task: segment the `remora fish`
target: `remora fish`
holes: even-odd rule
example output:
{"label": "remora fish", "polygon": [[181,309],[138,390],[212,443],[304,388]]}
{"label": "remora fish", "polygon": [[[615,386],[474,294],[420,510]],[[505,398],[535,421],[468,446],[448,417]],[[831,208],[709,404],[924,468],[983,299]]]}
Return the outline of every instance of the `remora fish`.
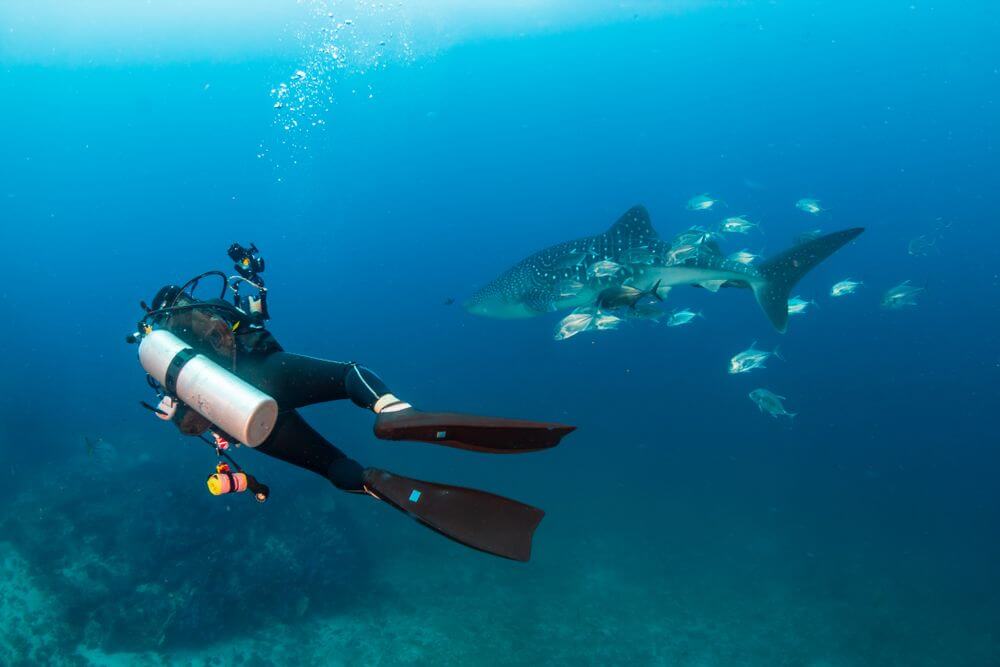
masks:
{"label": "remora fish", "polygon": [[[562,260],[569,255],[591,252],[599,260],[622,264],[622,255],[629,249],[645,246],[658,258],[667,258],[671,246],[657,235],[643,206],[635,206],[624,214],[611,228],[602,234],[554,245],[530,256],[516,264],[480,290],[465,303],[465,308],[473,314],[502,319],[527,318],[558,310],[593,304],[607,284],[601,284],[588,275],[585,266],[566,266]],[[721,286],[751,289],[774,328],[781,332],[786,330],[788,318],[787,303],[791,290],[807,272],[863,232],[863,228],[852,228],[823,236],[798,245],[761,263],[745,265],[727,260],[717,252],[696,252],[679,265],[661,262],[648,266],[636,266],[629,282],[638,290],[647,290],[659,280],[662,289],[679,285],[692,285],[716,288]],[[569,278],[586,286],[574,295],[565,295],[556,286]]]}

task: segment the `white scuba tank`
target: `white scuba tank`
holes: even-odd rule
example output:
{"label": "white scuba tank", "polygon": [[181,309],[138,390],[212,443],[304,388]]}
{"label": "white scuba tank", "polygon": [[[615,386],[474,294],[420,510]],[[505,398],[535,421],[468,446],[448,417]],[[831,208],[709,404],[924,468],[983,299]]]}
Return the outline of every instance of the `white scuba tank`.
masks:
{"label": "white scuba tank", "polygon": [[277,418],[278,406],[275,400],[203,355],[196,352],[180,338],[167,330],[154,330],[143,337],[138,350],[141,365],[153,378],[186,404],[229,435],[249,446],[256,447],[268,437],[273,429]]}

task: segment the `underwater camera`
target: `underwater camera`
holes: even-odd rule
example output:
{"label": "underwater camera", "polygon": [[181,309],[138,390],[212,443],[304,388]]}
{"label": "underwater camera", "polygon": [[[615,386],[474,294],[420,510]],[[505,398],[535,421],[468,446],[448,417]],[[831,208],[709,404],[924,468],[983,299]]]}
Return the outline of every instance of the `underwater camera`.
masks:
{"label": "underwater camera", "polygon": [[238,274],[247,280],[259,283],[259,274],[265,270],[265,263],[254,243],[250,242],[249,249],[236,242],[234,242],[228,249],[227,254],[235,263],[234,267]]}

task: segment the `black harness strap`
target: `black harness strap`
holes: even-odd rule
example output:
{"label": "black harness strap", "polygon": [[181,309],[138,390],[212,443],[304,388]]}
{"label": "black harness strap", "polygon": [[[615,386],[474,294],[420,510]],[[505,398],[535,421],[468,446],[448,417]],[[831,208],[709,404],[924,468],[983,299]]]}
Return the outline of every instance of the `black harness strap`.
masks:
{"label": "black harness strap", "polygon": [[189,361],[199,354],[191,348],[184,348],[177,353],[171,361],[165,373],[164,383],[164,387],[168,393],[176,396],[176,384],[180,371]]}

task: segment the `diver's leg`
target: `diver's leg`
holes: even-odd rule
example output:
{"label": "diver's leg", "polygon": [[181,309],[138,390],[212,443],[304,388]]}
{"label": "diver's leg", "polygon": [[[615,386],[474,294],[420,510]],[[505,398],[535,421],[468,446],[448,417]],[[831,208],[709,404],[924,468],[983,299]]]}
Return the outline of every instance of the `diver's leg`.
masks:
{"label": "diver's leg", "polygon": [[326,478],[339,488],[346,491],[364,492],[363,469],[355,460],[349,458],[310,426],[297,411],[291,410],[280,413],[272,433],[256,450],[296,466],[316,473]]}
{"label": "diver's leg", "polygon": [[238,366],[240,376],[275,398],[283,411],[322,402],[349,398],[357,405],[376,413],[375,436],[387,440],[413,440],[490,453],[520,453],[549,448],[558,444],[574,427],[558,424],[449,413],[421,412],[392,394],[382,380],[370,370],[358,364],[330,361],[283,352],[275,352],[261,359],[245,359]]}
{"label": "diver's leg", "polygon": [[244,379],[276,399],[281,409],[295,409],[309,405],[348,398],[358,406],[378,412],[385,405],[401,403],[389,391],[385,384],[374,372],[356,363],[325,360],[281,351],[272,353],[264,357],[241,360],[238,373]]}
{"label": "diver's leg", "polygon": [[513,500],[482,491],[407,478],[377,469],[364,469],[329,442],[306,422],[297,411],[287,411],[280,414],[276,425],[269,438],[255,449],[268,455],[323,476],[340,489],[350,492],[365,493],[398,509],[445,536],[470,547],[507,558],[525,561],[529,559],[533,534],[544,513],[538,509]]}

